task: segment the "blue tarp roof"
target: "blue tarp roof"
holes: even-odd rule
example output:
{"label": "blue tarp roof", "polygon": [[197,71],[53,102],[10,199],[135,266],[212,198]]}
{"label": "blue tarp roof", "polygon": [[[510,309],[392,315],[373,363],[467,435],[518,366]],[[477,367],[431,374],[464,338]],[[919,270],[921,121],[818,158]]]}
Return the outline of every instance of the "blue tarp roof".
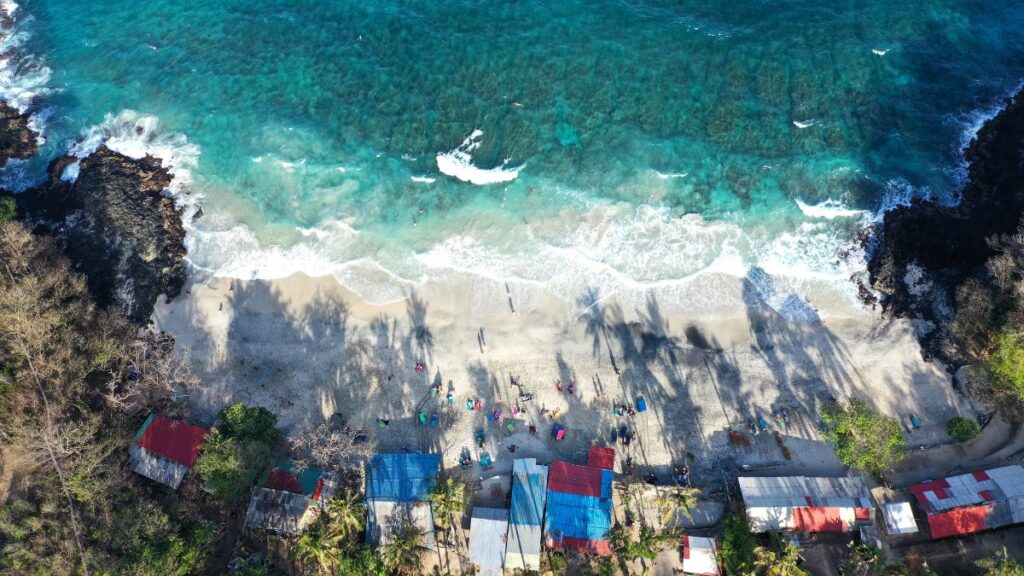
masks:
{"label": "blue tarp roof", "polygon": [[[544,509],[546,484],[547,480],[547,467],[534,467],[531,473],[525,473],[527,469],[524,465],[520,470],[515,470],[512,492],[510,523],[518,525],[532,525],[537,526],[541,525]],[[525,477],[527,482],[521,482]]]}
{"label": "blue tarp roof", "polygon": [[440,455],[432,454],[378,454],[373,456],[368,466],[366,484],[366,499],[404,502],[413,501],[425,501],[429,499],[429,491],[437,481],[440,464]]}
{"label": "blue tarp roof", "polygon": [[587,540],[606,540],[611,527],[612,505],[611,499],[607,499],[559,492],[547,492],[547,510],[545,518],[545,532],[550,535],[558,533],[562,536]]}

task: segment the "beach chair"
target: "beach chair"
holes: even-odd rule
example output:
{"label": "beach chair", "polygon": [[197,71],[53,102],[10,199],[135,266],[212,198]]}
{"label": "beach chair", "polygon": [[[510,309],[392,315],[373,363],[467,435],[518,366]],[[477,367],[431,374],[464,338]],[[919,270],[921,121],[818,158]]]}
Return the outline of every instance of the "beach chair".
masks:
{"label": "beach chair", "polygon": [[557,442],[563,439],[565,435],[565,427],[558,423],[555,423],[552,428],[551,435]]}
{"label": "beach chair", "polygon": [[482,470],[490,470],[493,466],[493,462],[491,457],[488,452],[483,452],[480,456],[480,465]]}
{"label": "beach chair", "polygon": [[478,446],[483,447],[485,440],[485,433],[483,430],[479,430],[474,433],[474,438]]}
{"label": "beach chair", "polygon": [[427,418],[424,412],[420,411],[422,412],[419,412],[418,417],[419,421],[422,426],[427,426]]}
{"label": "beach chair", "polygon": [[636,410],[641,413],[647,411],[647,406],[645,398],[642,396],[638,396],[636,402]]}
{"label": "beach chair", "polygon": [[437,413],[433,413],[430,420],[430,427],[437,428],[439,424],[439,416]]}

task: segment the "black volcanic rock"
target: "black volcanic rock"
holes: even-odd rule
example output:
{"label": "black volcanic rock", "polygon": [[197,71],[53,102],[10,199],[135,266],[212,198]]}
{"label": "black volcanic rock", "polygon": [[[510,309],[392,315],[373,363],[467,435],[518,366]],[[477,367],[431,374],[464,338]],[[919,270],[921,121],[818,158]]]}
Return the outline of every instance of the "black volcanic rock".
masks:
{"label": "black volcanic rock", "polygon": [[24,114],[0,101],[0,166],[5,165],[9,159],[26,159],[34,155],[38,151],[37,134],[29,126],[29,114]]}
{"label": "black volcanic rock", "polygon": [[21,211],[42,231],[51,233],[60,240],[76,269],[86,275],[91,292],[101,306],[120,305],[134,321],[144,322],[150,317],[159,294],[177,297],[185,281],[184,256],[184,230],[181,216],[172,199],[163,194],[173,179],[157,158],[134,159],[102,146],[81,161],[78,178],[73,184],[59,179],[64,170],[75,159],[67,157],[55,159],[49,169],[50,179],[46,184],[18,196]]}
{"label": "black volcanic rock", "polygon": [[[953,208],[917,198],[910,206],[897,208],[886,214],[869,266],[872,285],[883,297],[882,304],[886,311],[898,316],[917,317],[931,322],[934,328],[922,341],[943,359],[956,361],[958,353],[948,336],[948,325],[955,313],[953,306],[955,290],[966,278],[982,276],[985,263],[995,252],[987,239],[1000,235],[1014,233],[1020,224],[1024,206],[1024,90],[1007,101],[1004,109],[981,128],[964,154],[970,168],[961,203]],[[918,281],[908,284],[908,273]],[[910,284],[926,288],[914,290]]]}

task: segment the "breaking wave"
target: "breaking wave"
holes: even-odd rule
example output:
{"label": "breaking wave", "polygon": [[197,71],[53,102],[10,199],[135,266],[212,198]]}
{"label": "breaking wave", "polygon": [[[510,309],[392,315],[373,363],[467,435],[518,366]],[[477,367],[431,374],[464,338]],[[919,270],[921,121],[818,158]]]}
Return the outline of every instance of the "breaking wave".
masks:
{"label": "breaking wave", "polygon": [[472,152],[480,147],[480,139],[483,135],[482,130],[475,130],[456,148],[448,152],[438,154],[436,160],[439,171],[462,181],[478,185],[483,185],[508,182],[516,179],[524,165],[509,167],[510,159],[505,159],[502,164],[489,169],[479,168],[472,163]]}

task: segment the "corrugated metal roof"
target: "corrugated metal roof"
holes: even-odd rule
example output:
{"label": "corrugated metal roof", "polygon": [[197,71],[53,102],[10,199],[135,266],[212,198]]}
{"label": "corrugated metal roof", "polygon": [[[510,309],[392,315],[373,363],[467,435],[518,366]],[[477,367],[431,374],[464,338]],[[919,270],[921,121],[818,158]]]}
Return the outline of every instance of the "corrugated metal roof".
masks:
{"label": "corrugated metal roof", "polygon": [[548,467],[537,465],[535,459],[518,459],[514,461],[510,522],[514,524],[527,525],[541,525],[545,506],[548,472]]}
{"label": "corrugated metal roof", "polygon": [[542,525],[518,525],[510,523],[508,529],[508,541],[506,549],[505,567],[510,570],[518,569],[531,570],[540,570],[542,531]]}
{"label": "corrugated metal roof", "polygon": [[209,429],[193,426],[184,422],[173,420],[151,413],[135,437],[134,443],[155,455],[165,458],[189,468],[193,466],[205,437],[210,433]]}
{"label": "corrugated metal roof", "polygon": [[477,573],[483,576],[501,576],[504,563],[509,512],[505,509],[485,508],[474,508],[470,528],[469,554],[471,559],[479,568]]}
{"label": "corrugated metal roof", "polygon": [[1005,498],[1009,498],[1024,497],[1024,468],[1018,465],[1013,465],[987,470],[989,476],[1002,492]]}
{"label": "corrugated metal roof", "polygon": [[424,535],[424,547],[430,550],[436,550],[436,543],[434,535],[434,526],[430,502],[413,502],[371,501],[367,507],[367,542],[377,546],[386,545],[391,537],[403,526],[403,521],[407,520]]}
{"label": "corrugated metal roof", "polygon": [[717,542],[711,538],[691,536],[682,536],[683,558],[682,567],[684,573],[701,576],[714,576],[719,574],[719,569],[717,555]]}
{"label": "corrugated metal roof", "polygon": [[615,451],[613,448],[593,446],[588,450],[588,466],[598,468],[610,470],[614,469],[615,455]]}
{"label": "corrugated metal roof", "polygon": [[993,508],[993,505],[980,505],[982,506],[967,507],[929,515],[928,520],[932,538],[935,539],[972,533],[988,529],[987,520]]}
{"label": "corrugated metal roof", "polygon": [[440,464],[440,456],[435,454],[378,454],[373,456],[368,466],[366,481],[366,500],[425,501],[429,499],[429,492],[437,481]]}
{"label": "corrugated metal roof", "polygon": [[[1018,465],[1012,465],[974,472],[919,483],[911,486],[910,490],[928,514],[934,514],[966,507],[971,507],[990,502],[997,504],[1024,495],[1024,468]],[[1007,503],[1006,523],[1013,523],[1012,514]]]}
{"label": "corrugated metal roof", "polygon": [[535,459],[516,459],[513,464],[513,480],[509,530],[506,554],[506,567],[512,569],[539,570],[542,534],[541,526],[545,509],[548,468],[537,464]]}
{"label": "corrugated metal roof", "polygon": [[885,503],[882,508],[883,516],[885,519],[887,531],[891,534],[908,534],[917,533],[919,530],[909,502]]}
{"label": "corrugated metal roof", "polygon": [[163,457],[156,455],[137,445],[133,445],[129,447],[130,457],[130,470],[157,482],[177,489],[190,468]]}
{"label": "corrugated metal roof", "polygon": [[789,506],[779,506],[775,507],[768,506],[764,507],[747,507],[746,512],[752,532],[763,532],[778,531],[791,528],[794,524],[793,512],[794,508]]}
{"label": "corrugated metal roof", "polygon": [[293,462],[286,460],[281,460],[265,473],[261,481],[261,485],[270,488],[313,496],[321,484],[321,478],[326,477],[335,484],[338,480],[333,474],[312,468],[297,468]]}
{"label": "corrugated metal roof", "polygon": [[595,541],[606,540],[611,526],[612,503],[610,499],[602,499],[590,496],[549,491],[547,501],[547,511],[545,517],[545,533],[551,538],[564,537]]}
{"label": "corrugated metal roof", "polygon": [[254,493],[250,501],[245,520],[245,526],[250,529],[264,529],[287,534],[296,534],[302,531],[316,515],[312,498],[301,494],[267,488],[258,488]]}
{"label": "corrugated metal roof", "polygon": [[548,490],[581,495],[609,498],[611,493],[611,481],[612,475],[611,471],[587,466],[582,466],[554,460],[550,466],[548,481]]}
{"label": "corrugated metal roof", "polygon": [[862,477],[815,477],[793,476],[791,477],[739,477],[739,484],[746,506],[771,508],[787,506],[792,507],[812,507],[817,506],[841,508],[848,507],[871,507],[870,494]]}

